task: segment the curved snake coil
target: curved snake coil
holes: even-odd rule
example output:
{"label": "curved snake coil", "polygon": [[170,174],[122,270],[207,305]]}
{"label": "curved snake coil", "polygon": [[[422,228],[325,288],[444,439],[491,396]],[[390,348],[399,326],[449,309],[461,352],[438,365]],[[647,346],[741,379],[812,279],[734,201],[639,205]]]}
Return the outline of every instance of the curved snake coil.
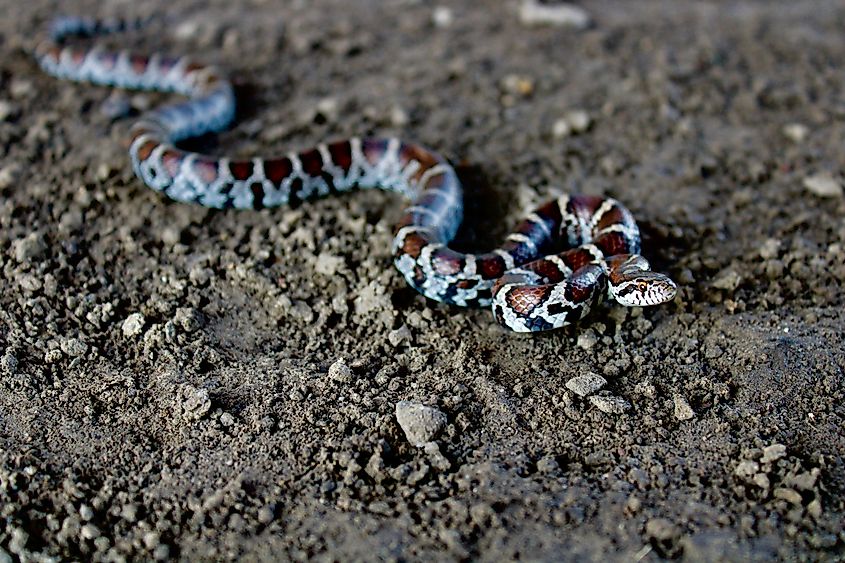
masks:
{"label": "curved snake coil", "polygon": [[399,223],[392,247],[395,265],[411,286],[430,299],[461,306],[492,306],[496,320],[517,333],[556,329],[582,318],[605,298],[627,306],[655,305],[673,299],[677,287],[667,276],[653,272],[640,253],[640,232],[630,212],[614,199],[582,195],[563,196],[531,212],[499,248],[484,254],[463,254],[448,248],[463,218],[463,189],[452,166],[439,155],[423,147],[395,139],[358,138],[326,144],[279,158],[242,160],[218,158],[182,150],[175,145],[181,140],[228,128],[234,118],[236,101],[231,83],[218,69],[193,62],[185,57],[148,56],[64,45],[71,36],[93,36],[141,26],[136,22],[95,20],[84,18],[61,18],[54,23],[49,40],[40,45],[35,53],[43,70],[57,77],[125,88],[177,92],[190,99],[145,113],[131,130],[129,155],[136,175],[147,185],[177,201],[197,203],[208,207],[250,209],[287,205],[353,188],[379,188],[398,192],[412,202]]}

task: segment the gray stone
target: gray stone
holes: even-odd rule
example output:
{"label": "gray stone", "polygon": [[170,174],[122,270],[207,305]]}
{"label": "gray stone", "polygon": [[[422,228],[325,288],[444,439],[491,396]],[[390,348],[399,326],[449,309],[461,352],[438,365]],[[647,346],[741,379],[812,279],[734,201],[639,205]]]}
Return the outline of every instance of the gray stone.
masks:
{"label": "gray stone", "polygon": [[145,318],[143,314],[139,313],[131,313],[125,320],[122,325],[122,332],[125,337],[133,337],[139,335],[143,330],[145,323]]}
{"label": "gray stone", "polygon": [[674,409],[674,414],[675,418],[681,421],[689,420],[695,417],[695,413],[685,398],[679,394],[673,395]]}
{"label": "gray stone", "polygon": [[605,413],[618,415],[626,412],[631,409],[631,404],[627,401],[619,397],[608,395],[603,395],[601,396],[590,396],[589,399],[592,404],[601,411]]}
{"label": "gray stone", "polygon": [[443,428],[447,421],[447,416],[438,409],[421,404],[407,401],[398,401],[395,407],[396,418],[406,437],[410,443],[417,447],[424,447],[426,443],[432,441]]}
{"label": "gray stone", "polygon": [[813,194],[820,197],[842,197],[843,193],[843,189],[842,184],[829,173],[820,173],[804,178],[803,184],[806,189]]}
{"label": "gray stone", "polygon": [[584,397],[594,393],[604,387],[607,383],[606,379],[595,373],[590,372],[586,374],[574,377],[567,381],[565,385],[567,389],[580,396]]}

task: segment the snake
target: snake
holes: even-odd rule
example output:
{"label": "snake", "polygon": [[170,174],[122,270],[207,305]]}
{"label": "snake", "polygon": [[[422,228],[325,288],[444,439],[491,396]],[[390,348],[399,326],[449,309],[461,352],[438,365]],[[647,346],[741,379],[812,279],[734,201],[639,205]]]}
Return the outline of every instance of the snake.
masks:
{"label": "snake", "polygon": [[237,158],[215,157],[179,148],[182,141],[229,128],[236,117],[236,96],[232,83],[219,68],[197,62],[186,56],[145,55],[123,50],[108,51],[99,45],[76,45],[70,39],[99,36],[143,27],[143,20],[61,17],[54,20],[46,39],[39,43],[34,54],[42,70],[58,78],[120,88],[172,92],[187,98],[142,113],[128,131],[129,155],[134,173],[145,185],[176,201],[216,208],[256,209],[298,205],[305,201],[358,188],[377,188],[402,194],[410,203],[396,227],[392,248],[393,263],[410,286],[429,299],[457,306],[490,307],[497,322],[514,332],[537,332],[559,328],[580,321],[603,300],[625,306],[649,306],[672,301],[678,289],[670,277],[652,270],[641,253],[641,233],[630,211],[614,198],[580,194],[562,195],[536,208],[524,218],[497,249],[484,253],[463,253],[449,247],[464,219],[463,187],[453,166],[437,153],[421,145],[394,138],[354,138],[317,144],[314,148],[274,158]]}

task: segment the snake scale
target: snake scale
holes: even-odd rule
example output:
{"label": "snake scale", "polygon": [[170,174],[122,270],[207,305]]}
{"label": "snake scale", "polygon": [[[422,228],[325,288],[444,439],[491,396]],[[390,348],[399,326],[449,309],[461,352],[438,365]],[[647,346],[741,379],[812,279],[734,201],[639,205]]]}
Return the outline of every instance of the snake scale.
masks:
{"label": "snake scale", "polygon": [[673,299],[677,286],[666,276],[650,270],[649,263],[640,254],[640,233],[631,213],[615,199],[584,195],[561,196],[529,213],[498,249],[482,254],[460,253],[448,247],[463,219],[463,188],[452,166],[438,154],[419,145],[392,138],[353,138],[272,159],[220,159],[178,148],[179,141],[228,128],[235,117],[236,99],[232,85],[221,71],[183,57],[148,56],[66,44],[69,38],[95,36],[141,26],[139,22],[68,17],[55,20],[48,39],[35,50],[40,67],[56,77],[124,88],[173,92],[188,96],[188,100],[145,112],[131,128],[129,153],[135,174],[148,186],[175,200],[217,208],[255,209],[294,204],[313,198],[358,188],[377,188],[398,192],[411,202],[399,223],[391,246],[395,264],[409,285],[429,298],[458,306],[491,306],[496,320],[515,332],[534,332],[562,327],[585,317],[592,308],[605,299],[626,306],[656,305]]}

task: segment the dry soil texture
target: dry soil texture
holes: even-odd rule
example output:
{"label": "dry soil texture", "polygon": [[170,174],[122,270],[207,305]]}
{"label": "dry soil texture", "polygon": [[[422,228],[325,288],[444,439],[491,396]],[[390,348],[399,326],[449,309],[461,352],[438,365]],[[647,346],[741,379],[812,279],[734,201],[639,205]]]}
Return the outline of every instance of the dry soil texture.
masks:
{"label": "dry soil texture", "polygon": [[[525,25],[514,2],[427,3],[326,0],[307,2],[3,0],[0,9],[0,370],[0,559],[407,559],[655,560],[842,559],[845,480],[843,298],[845,271],[845,204],[840,183],[845,156],[845,6],[840,2],[584,1],[594,25],[583,30]],[[190,53],[231,70],[241,100],[236,128],[192,145],[215,154],[275,154],[354,134],[393,134],[432,146],[456,162],[468,188],[468,218],[459,247],[488,249],[526,209],[558,190],[613,195],[631,207],[645,232],[645,255],[683,286],[675,302],[646,311],[604,308],[579,327],[539,336],[508,335],[486,311],[462,310],[427,301],[406,286],[391,264],[389,243],[402,203],[389,194],[369,191],[262,212],[218,212],[164,200],[131,176],[123,142],[132,117],[110,120],[103,108],[128,103],[135,114],[172,98],[158,94],[125,94],[45,77],[28,55],[48,21],[57,13],[166,15],[166,22],[106,43],[146,51]],[[434,443],[417,449],[405,436],[394,411],[401,400],[429,405],[447,418]],[[607,380],[599,391],[579,379],[591,373]],[[425,410],[434,431],[441,416]]]}

